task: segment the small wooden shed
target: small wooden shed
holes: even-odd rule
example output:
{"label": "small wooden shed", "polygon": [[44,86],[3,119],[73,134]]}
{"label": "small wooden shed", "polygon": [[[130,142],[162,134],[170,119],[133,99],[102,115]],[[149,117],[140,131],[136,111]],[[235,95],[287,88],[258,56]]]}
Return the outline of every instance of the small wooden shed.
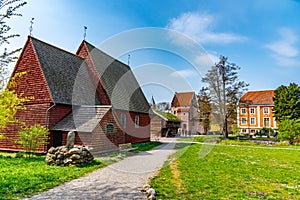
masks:
{"label": "small wooden shed", "polygon": [[180,128],[181,122],[181,120],[173,114],[160,111],[152,110],[153,112],[151,116],[151,125],[150,130],[151,136],[151,140],[157,140],[161,137],[174,137],[178,132],[178,128]]}

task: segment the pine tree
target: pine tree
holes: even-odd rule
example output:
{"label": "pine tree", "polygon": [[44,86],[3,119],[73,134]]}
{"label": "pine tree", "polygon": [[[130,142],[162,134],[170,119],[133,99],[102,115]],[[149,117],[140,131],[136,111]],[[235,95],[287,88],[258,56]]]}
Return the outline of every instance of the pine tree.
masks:
{"label": "pine tree", "polygon": [[208,92],[208,88],[202,87],[198,95],[198,100],[201,123],[204,129],[204,134],[207,134],[210,126],[210,117],[212,109],[211,106],[211,99]]}

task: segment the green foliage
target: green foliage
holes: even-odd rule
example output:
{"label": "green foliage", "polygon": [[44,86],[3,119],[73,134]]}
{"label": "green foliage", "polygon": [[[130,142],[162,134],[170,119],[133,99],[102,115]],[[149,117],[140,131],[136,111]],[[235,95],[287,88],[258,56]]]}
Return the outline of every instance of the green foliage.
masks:
{"label": "green foliage", "polygon": [[39,124],[35,124],[35,125],[29,127],[25,126],[19,132],[19,136],[20,138],[15,141],[18,145],[20,145],[29,156],[34,152],[36,152],[40,146],[44,144],[47,140],[49,132],[48,132],[47,128]]}
{"label": "green foliage", "polygon": [[210,126],[210,117],[212,110],[211,99],[209,95],[208,88],[202,87],[198,95],[198,102],[200,114],[200,118],[203,120],[201,122],[204,129],[204,134],[207,134]]}
{"label": "green foliage", "polygon": [[26,102],[30,101],[31,98],[25,98],[17,94],[14,89],[16,87],[16,83],[17,79],[26,73],[19,73],[17,74],[11,78],[6,89],[0,93],[0,139],[5,137],[1,132],[6,128],[8,124],[13,123],[19,123],[19,121],[15,118],[15,114],[16,114],[18,110],[23,110],[26,108],[22,105]]}
{"label": "green foliage", "polygon": [[273,111],[276,118],[276,120],[280,122],[286,118],[291,119],[299,119],[300,117],[300,87],[296,84],[291,82],[289,86],[284,86],[282,85],[275,90],[274,97],[274,106]]}
{"label": "green foliage", "polygon": [[15,158],[23,158],[24,156],[23,152],[18,152],[15,154]]}
{"label": "green foliage", "polygon": [[7,46],[9,45],[9,41],[14,38],[20,36],[17,34],[10,34],[11,27],[7,24],[7,20],[11,19],[14,16],[22,16],[16,11],[27,3],[20,0],[1,0],[0,3],[0,44],[1,50],[4,49],[4,51],[0,53],[0,113],[0,139],[3,139],[5,137],[2,132],[6,128],[9,123],[16,123],[14,116],[17,110],[23,109],[22,104],[24,103],[25,99],[19,97],[11,87],[14,83],[14,79],[20,75],[16,75],[13,79],[9,84],[11,84],[5,90],[6,80],[6,73],[8,64],[13,62],[18,58],[14,54],[22,49],[11,50],[7,51]]}
{"label": "green foliage", "polygon": [[278,128],[279,134],[278,133],[278,138],[282,140],[288,140],[290,144],[293,144],[300,140],[300,119],[285,119],[281,121]]}
{"label": "green foliage", "polygon": [[105,166],[103,164],[96,160],[86,164],[79,167],[71,166],[73,167],[67,167],[49,166],[45,164],[45,157],[43,156],[33,157],[32,159],[20,158],[15,158],[1,155],[3,153],[0,153],[0,166],[1,171],[0,182],[0,199],[15,199],[47,190],[63,183],[79,177],[94,170]]}
{"label": "green foliage", "polygon": [[262,136],[264,135],[270,137],[268,136],[274,135],[274,130],[272,128],[264,127],[260,130],[260,133],[257,133],[257,135]]}
{"label": "green foliage", "polygon": [[[205,145],[195,144],[186,149],[180,149],[181,153],[179,157],[175,160],[173,159],[171,164],[165,165],[160,171],[157,176],[150,181],[150,185],[157,191],[157,199],[224,199],[299,199],[300,193],[299,189],[300,177],[299,175],[300,165],[299,159],[300,155],[300,151],[293,149],[284,149],[263,147],[233,146],[216,145],[206,157],[199,157],[200,152],[204,150]],[[177,164],[176,168],[173,167],[172,163]]]}
{"label": "green foliage", "polygon": [[234,135],[238,135],[240,132],[240,130],[236,124],[235,123],[232,127],[232,131]]}
{"label": "green foliage", "polygon": [[171,121],[176,121],[180,122],[181,120],[181,119],[174,115],[173,114],[161,111],[155,111],[166,118]]}

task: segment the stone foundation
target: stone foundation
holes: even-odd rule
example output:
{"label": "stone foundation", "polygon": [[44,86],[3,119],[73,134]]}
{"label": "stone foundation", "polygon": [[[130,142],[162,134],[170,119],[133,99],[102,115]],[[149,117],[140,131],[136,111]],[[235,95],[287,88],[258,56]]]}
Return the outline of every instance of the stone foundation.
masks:
{"label": "stone foundation", "polygon": [[93,155],[90,152],[87,147],[78,146],[74,147],[69,150],[68,150],[66,146],[62,146],[58,147],[51,147],[48,152],[46,156],[46,163],[47,165],[60,166],[69,166],[80,165],[85,163],[90,162],[94,159]]}

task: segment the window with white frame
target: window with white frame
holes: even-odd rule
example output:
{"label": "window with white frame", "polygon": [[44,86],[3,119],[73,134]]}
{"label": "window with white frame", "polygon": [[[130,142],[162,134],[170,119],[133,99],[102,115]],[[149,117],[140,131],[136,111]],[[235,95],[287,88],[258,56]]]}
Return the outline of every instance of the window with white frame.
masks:
{"label": "window with white frame", "polygon": [[250,118],[250,123],[251,125],[255,125],[256,123],[256,119],[253,117]]}
{"label": "window with white frame", "polygon": [[140,124],[140,119],[138,115],[136,115],[135,118],[135,128],[139,128]]}
{"label": "window with white frame", "polygon": [[264,127],[270,127],[270,118],[264,118]]}
{"label": "window with white frame", "polygon": [[114,124],[110,123],[107,123],[106,126],[106,133],[114,133]]}
{"label": "window with white frame", "polygon": [[248,131],[246,129],[242,129],[242,133],[246,133]]}
{"label": "window with white frame", "polygon": [[123,128],[126,128],[126,114],[122,113],[120,116],[120,118],[121,124]]}
{"label": "window with white frame", "polygon": [[242,108],[241,111],[242,114],[246,114],[246,108]]}
{"label": "window with white frame", "polygon": [[265,108],[263,109],[264,113],[265,114],[269,114],[269,108]]}
{"label": "window with white frame", "polygon": [[255,114],[255,109],[254,108],[250,108],[250,114]]}
{"label": "window with white frame", "polygon": [[241,124],[246,124],[247,122],[247,120],[244,116],[241,121]]}

